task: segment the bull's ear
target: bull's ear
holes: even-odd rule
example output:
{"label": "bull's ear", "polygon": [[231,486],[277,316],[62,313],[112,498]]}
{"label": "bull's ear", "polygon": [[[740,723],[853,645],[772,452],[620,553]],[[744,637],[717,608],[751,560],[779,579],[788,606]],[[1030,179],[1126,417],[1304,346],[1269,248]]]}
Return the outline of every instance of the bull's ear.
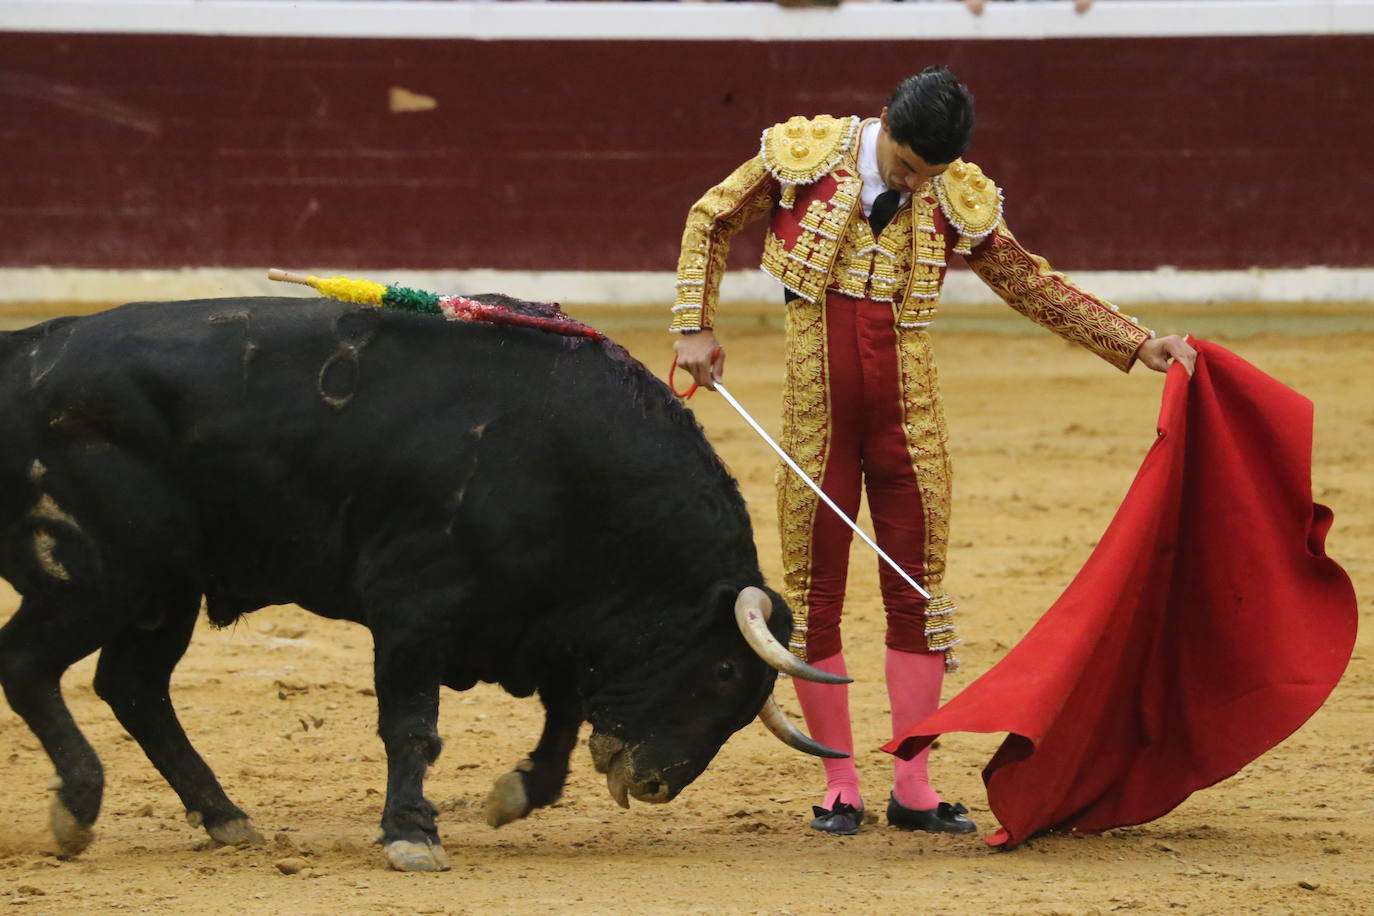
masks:
{"label": "bull's ear", "polygon": [[733,616],[735,602],[741,589],[738,585],[725,581],[715,583],[708,588],[702,603],[703,608],[712,616],[722,615]]}

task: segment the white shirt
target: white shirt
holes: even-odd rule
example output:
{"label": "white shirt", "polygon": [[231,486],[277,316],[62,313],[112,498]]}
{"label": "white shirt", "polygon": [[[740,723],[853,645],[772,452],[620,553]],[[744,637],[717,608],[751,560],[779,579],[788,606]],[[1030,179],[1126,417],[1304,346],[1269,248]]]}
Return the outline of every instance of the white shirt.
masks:
{"label": "white shirt", "polygon": [[[882,122],[875,120],[864,128],[861,133],[858,160],[858,168],[862,183],[861,202],[865,218],[871,215],[873,205],[879,195],[888,189],[884,183],[878,166],[876,149]],[[899,209],[910,197],[910,192],[902,191],[899,198]]]}

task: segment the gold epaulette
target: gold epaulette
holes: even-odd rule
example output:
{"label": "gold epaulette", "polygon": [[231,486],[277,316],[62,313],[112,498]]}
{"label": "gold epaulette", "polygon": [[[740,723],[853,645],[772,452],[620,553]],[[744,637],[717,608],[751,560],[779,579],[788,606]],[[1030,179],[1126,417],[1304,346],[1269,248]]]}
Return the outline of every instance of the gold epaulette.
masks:
{"label": "gold epaulette", "polygon": [[760,156],[766,168],[782,185],[782,206],[790,208],[795,197],[795,186],[816,182],[838,166],[846,153],[854,147],[860,119],[856,117],[838,118],[822,115],[811,119],[798,116],[764,130],[761,140]]}
{"label": "gold epaulette", "polygon": [[960,254],[969,254],[972,247],[983,240],[996,228],[1002,217],[1002,193],[995,183],[988,178],[977,165],[960,159],[953,162],[946,171],[935,179],[934,183],[941,208],[952,227],[958,232],[960,237],[954,251]]}

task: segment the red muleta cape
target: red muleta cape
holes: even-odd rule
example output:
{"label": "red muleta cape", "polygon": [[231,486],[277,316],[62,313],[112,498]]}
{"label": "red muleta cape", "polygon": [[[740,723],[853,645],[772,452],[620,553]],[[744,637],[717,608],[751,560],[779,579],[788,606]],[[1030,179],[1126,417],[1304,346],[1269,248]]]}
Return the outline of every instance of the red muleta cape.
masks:
{"label": "red muleta cape", "polygon": [[1092,833],[1160,818],[1195,791],[1230,776],[1290,735],[1320,707],[1343,673],[1354,647],[1357,601],[1347,574],[1322,551],[1333,513],[1311,501],[1312,403],[1217,345],[1193,340],[1199,354],[1193,379],[1177,364],[1166,379],[1157,437],[1113,521],[1082,570],[1061,597],[1004,659],[937,711],[899,733],[882,749],[907,759],[945,732],[1011,732],[983,772],[990,808],[1003,826],[986,841],[1010,848],[1047,829]]}

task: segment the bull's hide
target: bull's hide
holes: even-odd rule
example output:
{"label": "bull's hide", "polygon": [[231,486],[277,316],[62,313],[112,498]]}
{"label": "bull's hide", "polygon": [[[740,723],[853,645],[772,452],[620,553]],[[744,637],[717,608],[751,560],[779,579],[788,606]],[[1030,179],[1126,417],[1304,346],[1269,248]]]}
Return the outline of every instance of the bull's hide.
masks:
{"label": "bull's hide", "polygon": [[[67,714],[56,682],[73,660],[100,651],[96,688],[180,795],[192,817],[224,843],[252,838],[252,828],[187,742],[167,697],[168,677],[188,642],[203,596],[211,619],[222,626],[261,606],[293,602],[319,614],[364,624],[373,632],[380,731],[388,753],[388,792],[382,825],[391,862],[402,868],[444,867],[433,809],[420,792],[424,770],[440,750],[436,727],[439,685],[463,690],[484,679],[522,696],[538,691],[547,711],[546,731],[528,759],[499,781],[487,808],[492,824],[504,823],[558,798],[582,721],[591,722],[593,755],[617,800],[667,801],[698,775],[728,736],[760,712],[775,678],[735,626],[736,600],[762,583],[744,501],[693,419],[665,387],[615,344],[516,327],[458,322],[325,300],[228,299],[134,305],[0,336],[0,572],[23,596],[22,606],[0,634],[0,676],[11,704],[43,742],[59,773],[52,826],[65,852],[88,844],[104,786],[98,760]],[[748,614],[774,638],[787,639],[791,615],[774,592],[755,592]]]}

